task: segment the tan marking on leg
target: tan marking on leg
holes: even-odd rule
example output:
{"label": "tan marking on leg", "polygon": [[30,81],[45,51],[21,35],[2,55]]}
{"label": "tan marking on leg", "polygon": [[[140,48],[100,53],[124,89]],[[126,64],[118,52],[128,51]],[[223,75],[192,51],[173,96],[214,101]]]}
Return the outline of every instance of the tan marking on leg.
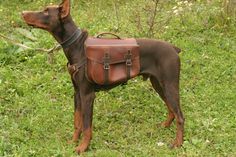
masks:
{"label": "tan marking on leg", "polygon": [[81,111],[77,110],[74,112],[74,130],[75,128],[72,141],[75,142],[77,142],[81,134],[82,130],[82,122]]}
{"label": "tan marking on leg", "polygon": [[92,138],[92,128],[89,128],[83,131],[83,137],[82,141],[78,147],[77,147],[75,151],[79,154],[87,150],[88,147],[90,143],[90,141]]}

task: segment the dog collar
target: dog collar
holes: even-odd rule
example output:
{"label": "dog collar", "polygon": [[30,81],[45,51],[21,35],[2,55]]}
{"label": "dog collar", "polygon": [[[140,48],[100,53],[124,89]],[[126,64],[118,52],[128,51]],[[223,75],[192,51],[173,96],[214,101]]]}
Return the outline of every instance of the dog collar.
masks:
{"label": "dog collar", "polygon": [[67,48],[68,47],[76,41],[80,36],[82,32],[80,29],[77,29],[69,38],[59,44],[64,48]]}

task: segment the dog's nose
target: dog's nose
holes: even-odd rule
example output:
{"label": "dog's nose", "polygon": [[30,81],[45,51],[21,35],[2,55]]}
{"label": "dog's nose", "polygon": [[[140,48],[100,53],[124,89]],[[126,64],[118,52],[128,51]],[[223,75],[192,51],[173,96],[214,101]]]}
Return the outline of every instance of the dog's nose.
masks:
{"label": "dog's nose", "polygon": [[26,13],[26,11],[24,11],[20,14],[25,15]]}
{"label": "dog's nose", "polygon": [[24,17],[25,17],[28,11],[24,11],[20,14]]}
{"label": "dog's nose", "polygon": [[24,10],[21,14],[22,18],[23,17],[25,16],[25,12]]}

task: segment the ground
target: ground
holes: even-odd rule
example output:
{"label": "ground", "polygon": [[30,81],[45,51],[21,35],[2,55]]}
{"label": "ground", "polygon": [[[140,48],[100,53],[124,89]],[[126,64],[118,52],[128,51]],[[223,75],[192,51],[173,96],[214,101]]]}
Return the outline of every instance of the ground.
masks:
{"label": "ground", "polygon": [[[141,0],[128,1],[122,0],[92,0],[88,2],[83,0],[79,1],[72,0],[72,15],[80,28],[87,29],[90,35],[94,35],[100,32],[115,32],[123,37],[152,38],[168,41],[183,49],[180,54],[181,62],[181,73],[180,84],[181,106],[186,119],[184,145],[179,149],[169,149],[168,145],[174,140],[176,127],[174,122],[169,129],[157,127],[158,123],[166,119],[166,108],[161,100],[151,87],[150,81],[144,81],[140,78],[133,79],[125,86],[120,86],[107,92],[99,92],[94,105],[93,138],[89,150],[81,156],[111,157],[116,156],[227,156],[231,157],[236,156],[236,103],[236,68],[235,64],[236,58],[236,38],[235,19],[226,15],[223,10],[221,1],[165,1],[161,1],[157,6],[156,14],[154,17],[155,8],[154,2]],[[49,55],[40,51],[26,50],[0,37],[0,156],[77,156],[74,152],[75,145],[66,143],[72,138],[73,124],[73,90],[69,75],[66,69],[66,59],[62,51],[54,52],[53,63],[49,62]],[[46,32],[28,27],[23,21],[20,15],[20,11],[41,9],[49,3],[58,4],[57,0],[25,0],[19,1],[9,0],[0,2],[0,34],[33,48],[52,48],[55,43],[54,39]]]}

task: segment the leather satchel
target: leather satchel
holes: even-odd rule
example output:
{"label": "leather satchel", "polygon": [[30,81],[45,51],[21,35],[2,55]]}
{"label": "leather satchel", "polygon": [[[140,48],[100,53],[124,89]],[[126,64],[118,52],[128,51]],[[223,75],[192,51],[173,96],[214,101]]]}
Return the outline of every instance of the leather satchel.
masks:
{"label": "leather satchel", "polygon": [[[87,58],[87,77],[90,81],[99,85],[108,85],[121,83],[125,82],[129,79],[134,77],[138,75],[140,71],[139,47],[135,39],[131,38],[127,39],[122,39],[118,36],[114,34],[110,33],[103,33],[95,37],[90,37],[86,40],[85,45],[85,51]],[[108,34],[113,36],[116,38],[104,38],[103,36]]]}

